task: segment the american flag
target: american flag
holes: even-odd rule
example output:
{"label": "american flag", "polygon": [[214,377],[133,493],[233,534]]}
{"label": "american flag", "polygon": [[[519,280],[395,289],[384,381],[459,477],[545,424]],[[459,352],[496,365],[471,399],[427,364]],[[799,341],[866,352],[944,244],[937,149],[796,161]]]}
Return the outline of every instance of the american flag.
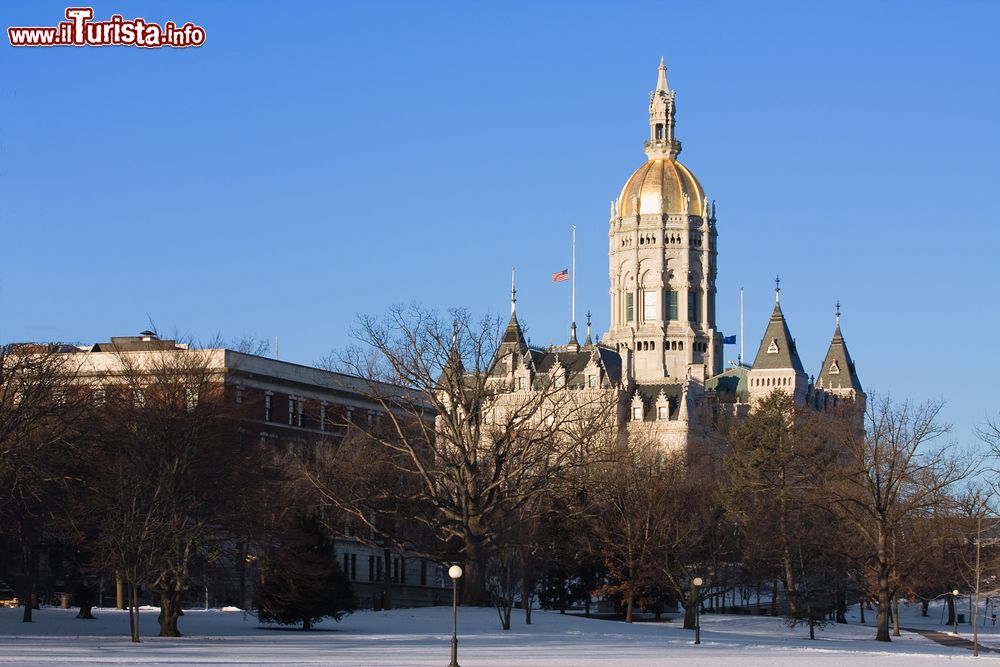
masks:
{"label": "american flag", "polygon": [[569,276],[568,269],[563,269],[559,271],[552,274],[552,282],[556,283],[561,282],[568,280]]}

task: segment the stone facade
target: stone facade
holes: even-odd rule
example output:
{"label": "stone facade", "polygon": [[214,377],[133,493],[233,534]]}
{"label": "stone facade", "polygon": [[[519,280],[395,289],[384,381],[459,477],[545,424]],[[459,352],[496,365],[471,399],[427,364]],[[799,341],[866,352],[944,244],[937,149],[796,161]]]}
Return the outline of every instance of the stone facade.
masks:
{"label": "stone facade", "polygon": [[[760,399],[776,390],[791,394],[799,405],[808,404],[821,409],[843,399],[864,401],[865,395],[840,329],[839,303],[837,309],[837,328],[816,381],[806,374],[778,300],[781,290],[776,288],[776,303],[752,367],[742,363],[724,369],[724,337],[716,325],[717,225],[715,206],[695,176],[677,159],[682,147],[675,135],[676,92],[668,87],[665,65],[661,58],[655,90],[650,93],[648,138],[643,145],[647,160],[634,171],[610,207],[609,232],[610,328],[601,341],[591,340],[589,319],[587,341],[578,347],[574,334],[569,345],[536,348],[526,345],[512,304],[512,316],[499,351],[497,372],[515,392],[552,391],[553,387],[575,395],[574,405],[596,390],[620,403],[615,412],[630,432],[651,432],[665,449],[685,451],[714,436],[713,421],[723,412],[737,418],[748,413]],[[600,379],[597,387],[587,385],[592,376]],[[552,384],[556,375],[563,377],[561,384]]]}

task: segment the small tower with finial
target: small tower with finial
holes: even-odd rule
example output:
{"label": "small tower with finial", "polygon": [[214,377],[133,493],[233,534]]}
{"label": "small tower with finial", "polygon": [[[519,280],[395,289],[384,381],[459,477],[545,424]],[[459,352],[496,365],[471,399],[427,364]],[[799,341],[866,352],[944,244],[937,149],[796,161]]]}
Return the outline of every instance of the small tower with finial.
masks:
{"label": "small tower with finial", "polygon": [[783,314],[780,303],[781,279],[776,275],[775,280],[775,306],[751,369],[748,373],[748,390],[751,403],[756,404],[776,391],[791,395],[796,405],[803,405],[807,398],[810,382],[797,352],[795,343]]}
{"label": "small tower with finial", "polygon": [[820,390],[824,405],[837,400],[847,398],[861,402],[862,414],[866,397],[855,368],[854,362],[849,352],[844,338],[841,331],[841,305],[838,299],[835,305],[835,329],[832,339],[816,381],[816,388]]}

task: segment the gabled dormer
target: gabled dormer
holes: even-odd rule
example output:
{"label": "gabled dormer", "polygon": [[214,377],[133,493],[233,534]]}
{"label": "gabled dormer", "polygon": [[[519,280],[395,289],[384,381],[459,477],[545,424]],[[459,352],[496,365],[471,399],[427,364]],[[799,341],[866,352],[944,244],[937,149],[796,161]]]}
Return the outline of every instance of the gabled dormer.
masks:
{"label": "gabled dormer", "polygon": [[665,391],[662,388],[656,398],[655,406],[655,419],[658,421],[668,421],[670,418],[670,406],[669,399]]}
{"label": "gabled dormer", "polygon": [[557,353],[551,367],[548,372],[549,380],[549,385],[552,389],[559,390],[563,389],[567,386],[568,374],[567,367],[560,359]]}
{"label": "gabled dormer", "polygon": [[633,395],[630,407],[629,417],[629,421],[640,422],[645,419],[645,408],[643,398],[639,391],[637,389]]}
{"label": "gabled dormer", "polygon": [[605,371],[600,357],[595,348],[583,371],[583,388],[589,390],[596,390],[601,388]]}

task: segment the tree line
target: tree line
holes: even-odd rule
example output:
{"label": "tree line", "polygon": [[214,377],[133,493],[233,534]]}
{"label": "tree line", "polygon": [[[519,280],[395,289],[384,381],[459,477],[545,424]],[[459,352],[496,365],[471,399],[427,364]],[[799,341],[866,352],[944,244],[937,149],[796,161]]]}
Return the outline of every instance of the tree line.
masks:
{"label": "tree line", "polygon": [[[39,599],[39,561],[44,551],[50,571],[57,570],[80,609],[79,618],[91,618],[98,588],[110,581],[128,614],[131,639],[139,642],[140,591],[156,596],[160,636],[180,636],[181,601],[192,599],[192,591],[220,577],[239,582],[239,590],[230,594],[242,606],[255,605],[262,620],[309,625],[321,616],[339,616],[354,606],[350,586],[336,565],[330,532],[318,524],[317,504],[290,475],[282,453],[267,448],[206,349],[174,349],[152,353],[116,352],[112,363],[101,366],[69,345],[6,345],[0,351],[0,532],[20,565],[15,587],[27,623]],[[295,593],[302,581],[317,582],[311,590]]]}
{"label": "tree line", "polygon": [[[696,605],[785,615],[791,624],[806,623],[810,632],[830,619],[844,623],[848,604],[861,603],[875,613],[878,641],[899,633],[898,602],[902,597],[926,604],[950,590],[971,591],[975,577],[989,579],[982,569],[973,574],[969,558],[974,520],[989,512],[987,488],[982,486],[984,458],[947,440],[939,401],[921,403],[876,395],[863,402],[844,400],[823,412],[796,404],[779,390],[737,418],[734,406],[701,406],[705,435],[685,452],[663,450],[651,424],[627,422],[620,393],[565,389],[556,379],[540,377],[527,393],[500,371],[502,322],[488,317],[477,321],[463,310],[441,315],[416,306],[392,308],[384,317],[361,317],[353,333],[358,344],[327,359],[327,366],[366,378],[388,419],[354,431],[350,457],[333,453],[299,467],[328,503],[364,526],[368,535],[441,561],[463,563],[462,601],[471,605],[496,604],[503,628],[510,627],[511,609],[519,602],[529,623],[532,599],[560,611],[600,596],[615,602],[627,622],[638,608],[658,615],[679,605],[685,610],[685,626],[693,628]],[[417,392],[424,401],[410,404],[383,388],[401,385]],[[983,438],[997,448],[996,426],[986,425]]]}
{"label": "tree line", "polygon": [[[54,344],[0,347],[0,529],[18,549],[24,620],[30,622],[41,548],[57,544],[84,618],[89,614],[97,579],[120,582],[130,615],[132,639],[138,641],[139,590],[158,596],[160,635],[178,636],[182,602],[190,590],[220,571],[240,582],[240,605],[256,606],[262,618],[303,624],[352,609],[350,585],[338,567],[332,537],[348,535],[375,548],[463,566],[462,603],[496,606],[502,628],[510,629],[513,609],[520,604],[529,624],[533,605],[564,611],[582,605],[588,614],[597,595],[612,602],[629,623],[638,609],[658,615],[680,606],[691,629],[699,606],[785,615],[791,623],[846,622],[847,605],[860,602],[876,613],[876,639],[889,641],[901,597],[927,603],[950,590],[993,586],[989,555],[984,568],[971,566],[976,518],[992,518],[990,479],[980,459],[949,444],[939,402],[919,403],[879,396],[821,412],[798,406],[778,391],[738,418],[727,406],[697,414],[711,428],[686,452],[663,450],[652,425],[627,422],[619,389],[591,392],[540,382],[530,391],[517,391],[500,368],[501,323],[493,317],[476,320],[463,310],[441,314],[413,305],[391,309],[384,317],[360,317],[352,333],[357,343],[333,355],[322,365],[361,378],[381,418],[349,425],[346,438],[294,452],[269,449],[202,349],[150,355],[120,355],[112,377],[87,366],[87,357]],[[988,422],[981,433],[996,453],[1000,429]],[[389,568],[385,567],[386,605],[392,604]]]}

